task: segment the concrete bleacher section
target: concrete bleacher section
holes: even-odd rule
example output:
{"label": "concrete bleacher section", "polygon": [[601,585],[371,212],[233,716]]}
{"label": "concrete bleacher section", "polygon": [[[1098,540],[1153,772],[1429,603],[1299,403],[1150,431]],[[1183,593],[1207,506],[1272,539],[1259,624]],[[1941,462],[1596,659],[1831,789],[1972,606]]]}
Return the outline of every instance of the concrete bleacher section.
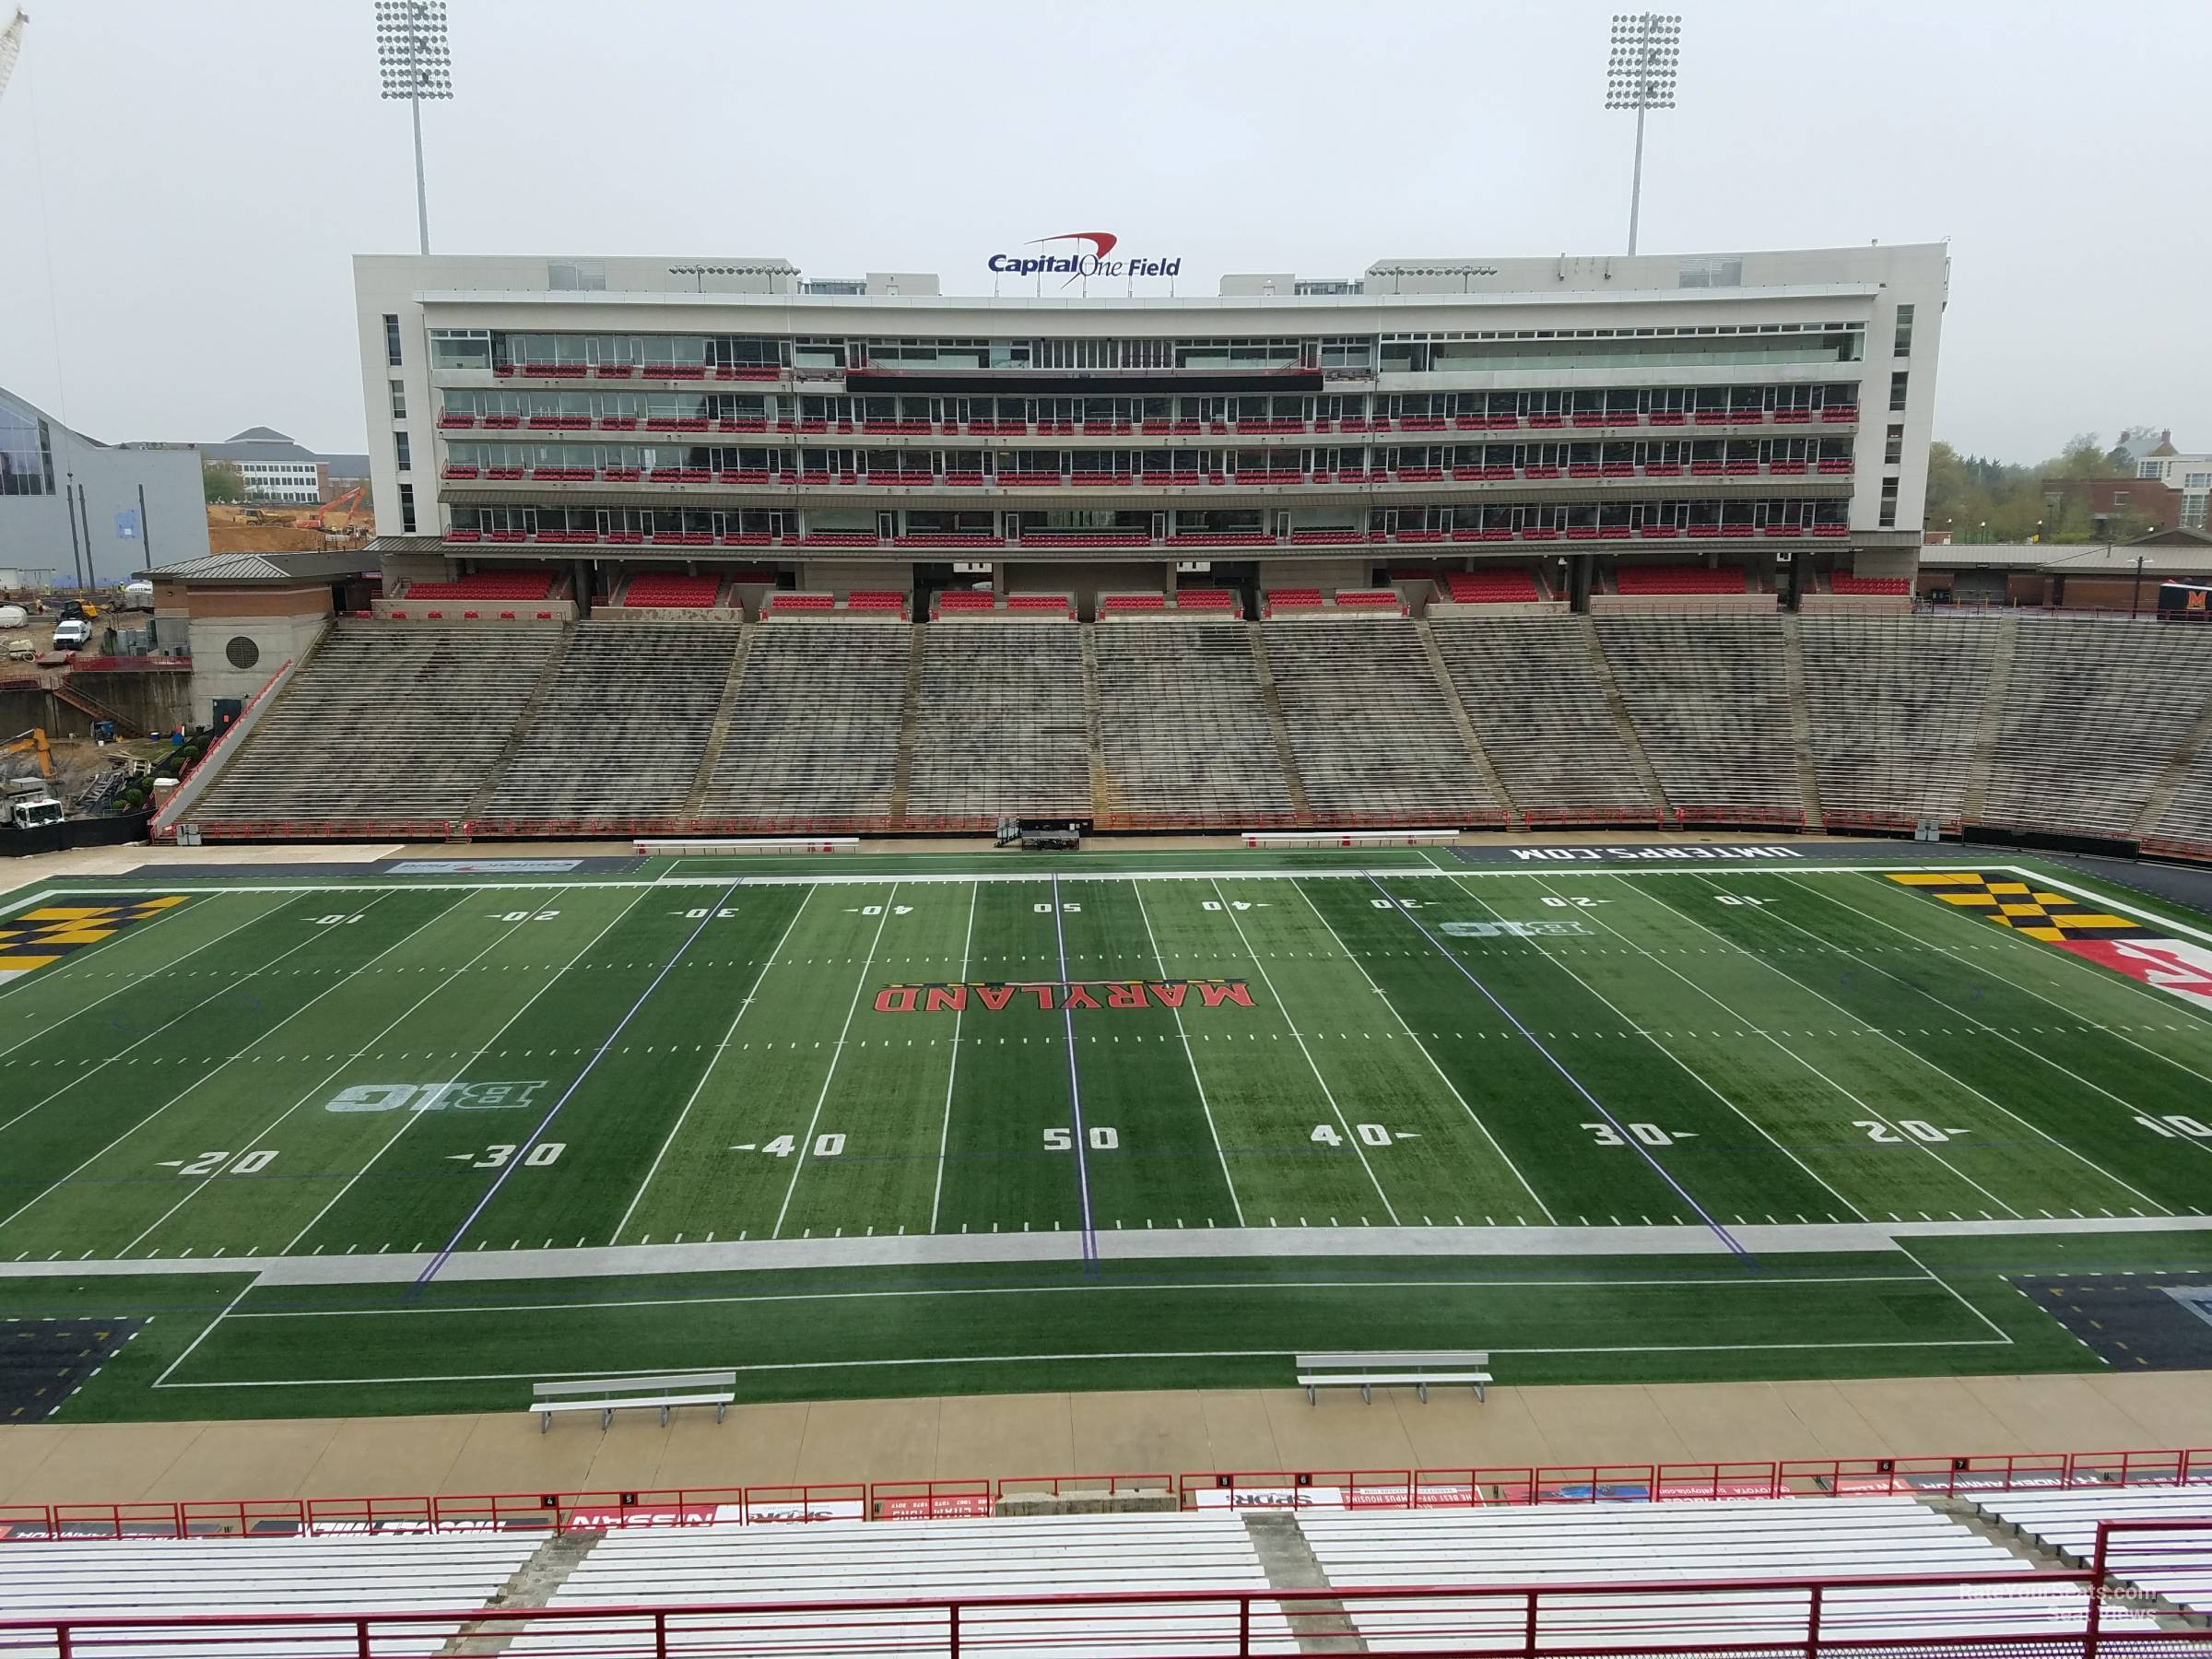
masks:
{"label": "concrete bleacher section", "polygon": [[1511,799],[1525,811],[1586,812],[1600,818],[1658,816],[1661,810],[1635,765],[1592,655],[1586,620],[1562,613],[1557,617],[1520,616],[1476,620],[1439,616],[1430,623],[1453,681]]}
{"label": "concrete bleacher section", "polygon": [[499,760],[565,632],[555,625],[518,624],[489,634],[479,626],[339,620],[304,663],[192,812],[194,820],[209,824],[278,823],[326,826],[378,821],[430,822],[461,818]]}
{"label": "concrete bleacher section", "polygon": [[912,632],[907,627],[789,627],[771,624],[755,627],[727,735],[699,803],[704,818],[841,824],[887,821],[892,809]]}
{"label": "concrete bleacher section", "polygon": [[1673,808],[1723,821],[1802,823],[1806,806],[1795,757],[1783,633],[1773,618],[1652,615],[1594,617],[1599,640],[1638,737]]}
{"label": "concrete bleacher section", "polygon": [[[561,1585],[549,1605],[556,1607],[751,1601],[781,1603],[1064,1595],[1134,1590],[1266,1589],[1268,1580],[1241,1515],[1163,1513],[882,1523],[826,1521],[794,1526],[696,1527],[608,1533]],[[962,1612],[962,1645],[991,1652],[1050,1651],[1082,1655],[1147,1652],[1194,1654],[1235,1653],[1236,1621],[1218,1606],[1178,1609],[1155,1603],[1127,1606],[973,1608]],[[713,1651],[806,1652],[808,1637],[830,1639],[830,1651],[849,1655],[943,1652],[945,1614],[926,1607],[835,1615],[835,1629],[807,1630],[789,1614],[721,1615],[698,1622],[670,1619],[671,1652],[713,1644]],[[1254,1611],[1254,1651],[1294,1654],[1298,1647],[1280,1614],[1265,1606]],[[595,1646],[590,1633],[569,1629],[560,1636],[559,1651]]]}
{"label": "concrete bleacher section", "polygon": [[1888,617],[1831,614],[1801,618],[1810,746],[1823,808],[1831,822],[1868,821],[1906,828],[1924,816],[1955,826],[1963,816],[1996,643],[1996,631],[1977,619],[1940,615]]}
{"label": "concrete bleacher section", "polygon": [[1980,1499],[1975,1505],[1987,1519],[2019,1532],[2081,1566],[2093,1565],[2099,1523],[2125,1521],[2204,1522],[2203,1526],[2171,1530],[2119,1530],[2108,1534],[2107,1568],[2111,1574],[2162,1596],[2187,1612],[2212,1616],[2212,1486],[2199,1484],[2189,1487],[2012,1491]]}
{"label": "concrete bleacher section", "polygon": [[1497,820],[1504,811],[1464,743],[1413,622],[1380,615],[1367,620],[1302,619],[1261,623],[1287,731],[1309,805],[1316,814],[1373,816],[1385,821]]}
{"label": "concrete bleacher section", "polygon": [[730,623],[666,621],[653,625],[587,621],[571,629],[569,647],[533,721],[477,816],[493,822],[608,818],[666,818],[681,814],[692,791],[741,633]]}
{"label": "concrete bleacher section", "polygon": [[[481,1607],[541,1547],[542,1534],[465,1533],[428,1536],[397,1534],[347,1537],[106,1538],[34,1542],[0,1547],[0,1619],[340,1613],[366,1608],[393,1612]],[[181,1627],[134,1630],[119,1638],[79,1633],[76,1652],[111,1658],[146,1652],[274,1655],[337,1650],[327,1628],[316,1627],[313,1641],[253,1640]],[[429,1623],[407,1627],[402,1639],[387,1634],[374,1646],[377,1653],[434,1653],[461,1630],[459,1624]],[[9,1654],[54,1653],[56,1646],[18,1634],[0,1641]]]}
{"label": "concrete bleacher section", "polygon": [[[1618,1583],[1626,1586],[1699,1579],[1797,1580],[1880,1574],[2030,1573],[2032,1564],[1911,1498],[1815,1501],[1606,1502],[1468,1511],[1302,1512],[1300,1527],[1335,1587]],[[1654,1644],[1685,1650],[1718,1643],[1785,1646],[1805,1626],[1804,1594],[1778,1588],[1771,1595],[1751,1591],[1562,1597],[1541,1605],[1539,1636],[1554,1646],[1632,1650]],[[2033,1595],[1993,1593],[1985,1586],[1833,1587],[1825,1594],[1820,1630],[1830,1640],[1916,1637],[1936,1632],[2024,1638],[2080,1630],[2087,1598],[2076,1588],[2053,1585]],[[1370,1652],[1518,1642],[1526,1623],[1524,1602],[1492,1600],[1347,1602],[1351,1619]]]}
{"label": "concrete bleacher section", "polygon": [[1248,631],[1242,628],[1199,627],[1157,619],[1100,629],[1096,635],[1100,751],[1112,800],[1097,803],[1102,810],[1237,821],[1288,817],[1293,806],[1277,753]]}
{"label": "concrete bleacher section", "polygon": [[2137,623],[2117,618],[2019,618],[2009,682],[2000,712],[1984,822],[2060,833],[2125,838],[2134,834],[2166,764],[2194,729],[2212,693],[2212,628]]}
{"label": "concrete bleacher section", "polygon": [[1064,622],[1002,621],[992,627],[927,626],[922,630],[922,663],[907,808],[910,818],[975,819],[1008,815],[1090,817],[1091,811],[1083,631]]}

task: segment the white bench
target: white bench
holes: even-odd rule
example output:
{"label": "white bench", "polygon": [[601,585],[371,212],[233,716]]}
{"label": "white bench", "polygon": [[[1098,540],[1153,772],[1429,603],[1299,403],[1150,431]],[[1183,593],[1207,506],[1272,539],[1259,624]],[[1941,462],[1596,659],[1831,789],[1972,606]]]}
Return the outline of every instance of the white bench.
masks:
{"label": "white bench", "polygon": [[666,1426],[672,1407],[688,1405],[714,1405],[716,1422],[722,1422],[727,1406],[735,1400],[735,1371],[706,1371],[600,1380],[535,1383],[531,1409],[541,1416],[541,1434],[549,1429],[554,1412],[594,1409],[601,1414],[603,1430],[610,1425],[613,1409],[629,1406],[658,1406],[662,1426]]}
{"label": "white bench", "polygon": [[1307,1391],[1310,1405],[1315,1403],[1318,1387],[1359,1385],[1364,1402],[1371,1403],[1371,1387],[1378,1385],[1415,1385],[1421,1402],[1426,1403],[1430,1383],[1472,1385],[1479,1401],[1487,1399],[1487,1387],[1490,1382],[1488,1351],[1446,1350],[1435,1351],[1311,1354],[1297,1356],[1298,1383]]}

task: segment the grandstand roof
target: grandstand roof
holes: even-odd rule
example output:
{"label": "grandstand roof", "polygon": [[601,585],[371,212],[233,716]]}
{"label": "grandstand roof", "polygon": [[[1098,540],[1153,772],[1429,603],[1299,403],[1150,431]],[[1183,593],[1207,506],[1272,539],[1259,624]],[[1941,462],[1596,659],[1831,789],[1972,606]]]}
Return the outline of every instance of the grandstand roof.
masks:
{"label": "grandstand roof", "polygon": [[225,553],[139,571],[145,577],[226,582],[289,582],[323,579],[359,572],[365,564],[361,555],[353,552],[308,551]]}
{"label": "grandstand roof", "polygon": [[1930,545],[1922,548],[1921,564],[1930,570],[2001,569],[2053,573],[2133,575],[2139,557],[2145,575],[2196,574],[2212,571],[2212,537],[2194,531],[2187,541],[2176,541],[2170,533],[2134,542],[2069,545],[2031,543],[1950,544]]}

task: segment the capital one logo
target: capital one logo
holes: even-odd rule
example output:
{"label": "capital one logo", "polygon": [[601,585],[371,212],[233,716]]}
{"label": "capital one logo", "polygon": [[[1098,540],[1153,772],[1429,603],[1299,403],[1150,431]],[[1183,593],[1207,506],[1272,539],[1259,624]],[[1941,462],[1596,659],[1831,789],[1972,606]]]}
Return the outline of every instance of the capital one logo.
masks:
{"label": "capital one logo", "polygon": [[993,253],[987,266],[994,274],[1021,276],[1065,275],[1064,288],[1081,278],[1130,276],[1171,277],[1179,274],[1182,259],[1125,256],[1118,260],[1112,256],[1121,239],[1114,233],[1092,231],[1066,233],[1033,241],[1025,245],[1048,251],[1035,254]]}

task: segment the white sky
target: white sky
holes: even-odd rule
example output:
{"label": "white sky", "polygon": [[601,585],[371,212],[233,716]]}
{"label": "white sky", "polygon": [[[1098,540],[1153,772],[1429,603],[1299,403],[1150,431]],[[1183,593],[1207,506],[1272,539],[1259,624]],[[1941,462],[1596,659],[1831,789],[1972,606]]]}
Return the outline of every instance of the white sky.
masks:
{"label": "white sky", "polygon": [[[786,256],[810,274],[937,270],[947,291],[988,291],[987,253],[1071,229],[1114,229],[1129,250],[1184,256],[1183,291],[1208,293],[1223,269],[1354,276],[1383,255],[1591,253],[1624,247],[1631,120],[1601,108],[1611,5],[1571,0],[1161,0],[753,4],[746,0],[450,0],[457,101],[426,109],[433,247],[445,252]],[[1950,239],[1954,261],[1936,430],[1968,451],[2038,460],[2077,430],[2170,425],[2183,449],[2212,447],[2212,124],[2206,112],[2212,0],[1686,0],[1680,110],[1653,118],[1646,159],[1643,251],[1690,252]],[[210,440],[264,422],[324,450],[363,446],[348,256],[415,246],[406,108],[378,100],[371,0],[31,0],[26,50],[0,107],[0,382],[101,439]]]}

